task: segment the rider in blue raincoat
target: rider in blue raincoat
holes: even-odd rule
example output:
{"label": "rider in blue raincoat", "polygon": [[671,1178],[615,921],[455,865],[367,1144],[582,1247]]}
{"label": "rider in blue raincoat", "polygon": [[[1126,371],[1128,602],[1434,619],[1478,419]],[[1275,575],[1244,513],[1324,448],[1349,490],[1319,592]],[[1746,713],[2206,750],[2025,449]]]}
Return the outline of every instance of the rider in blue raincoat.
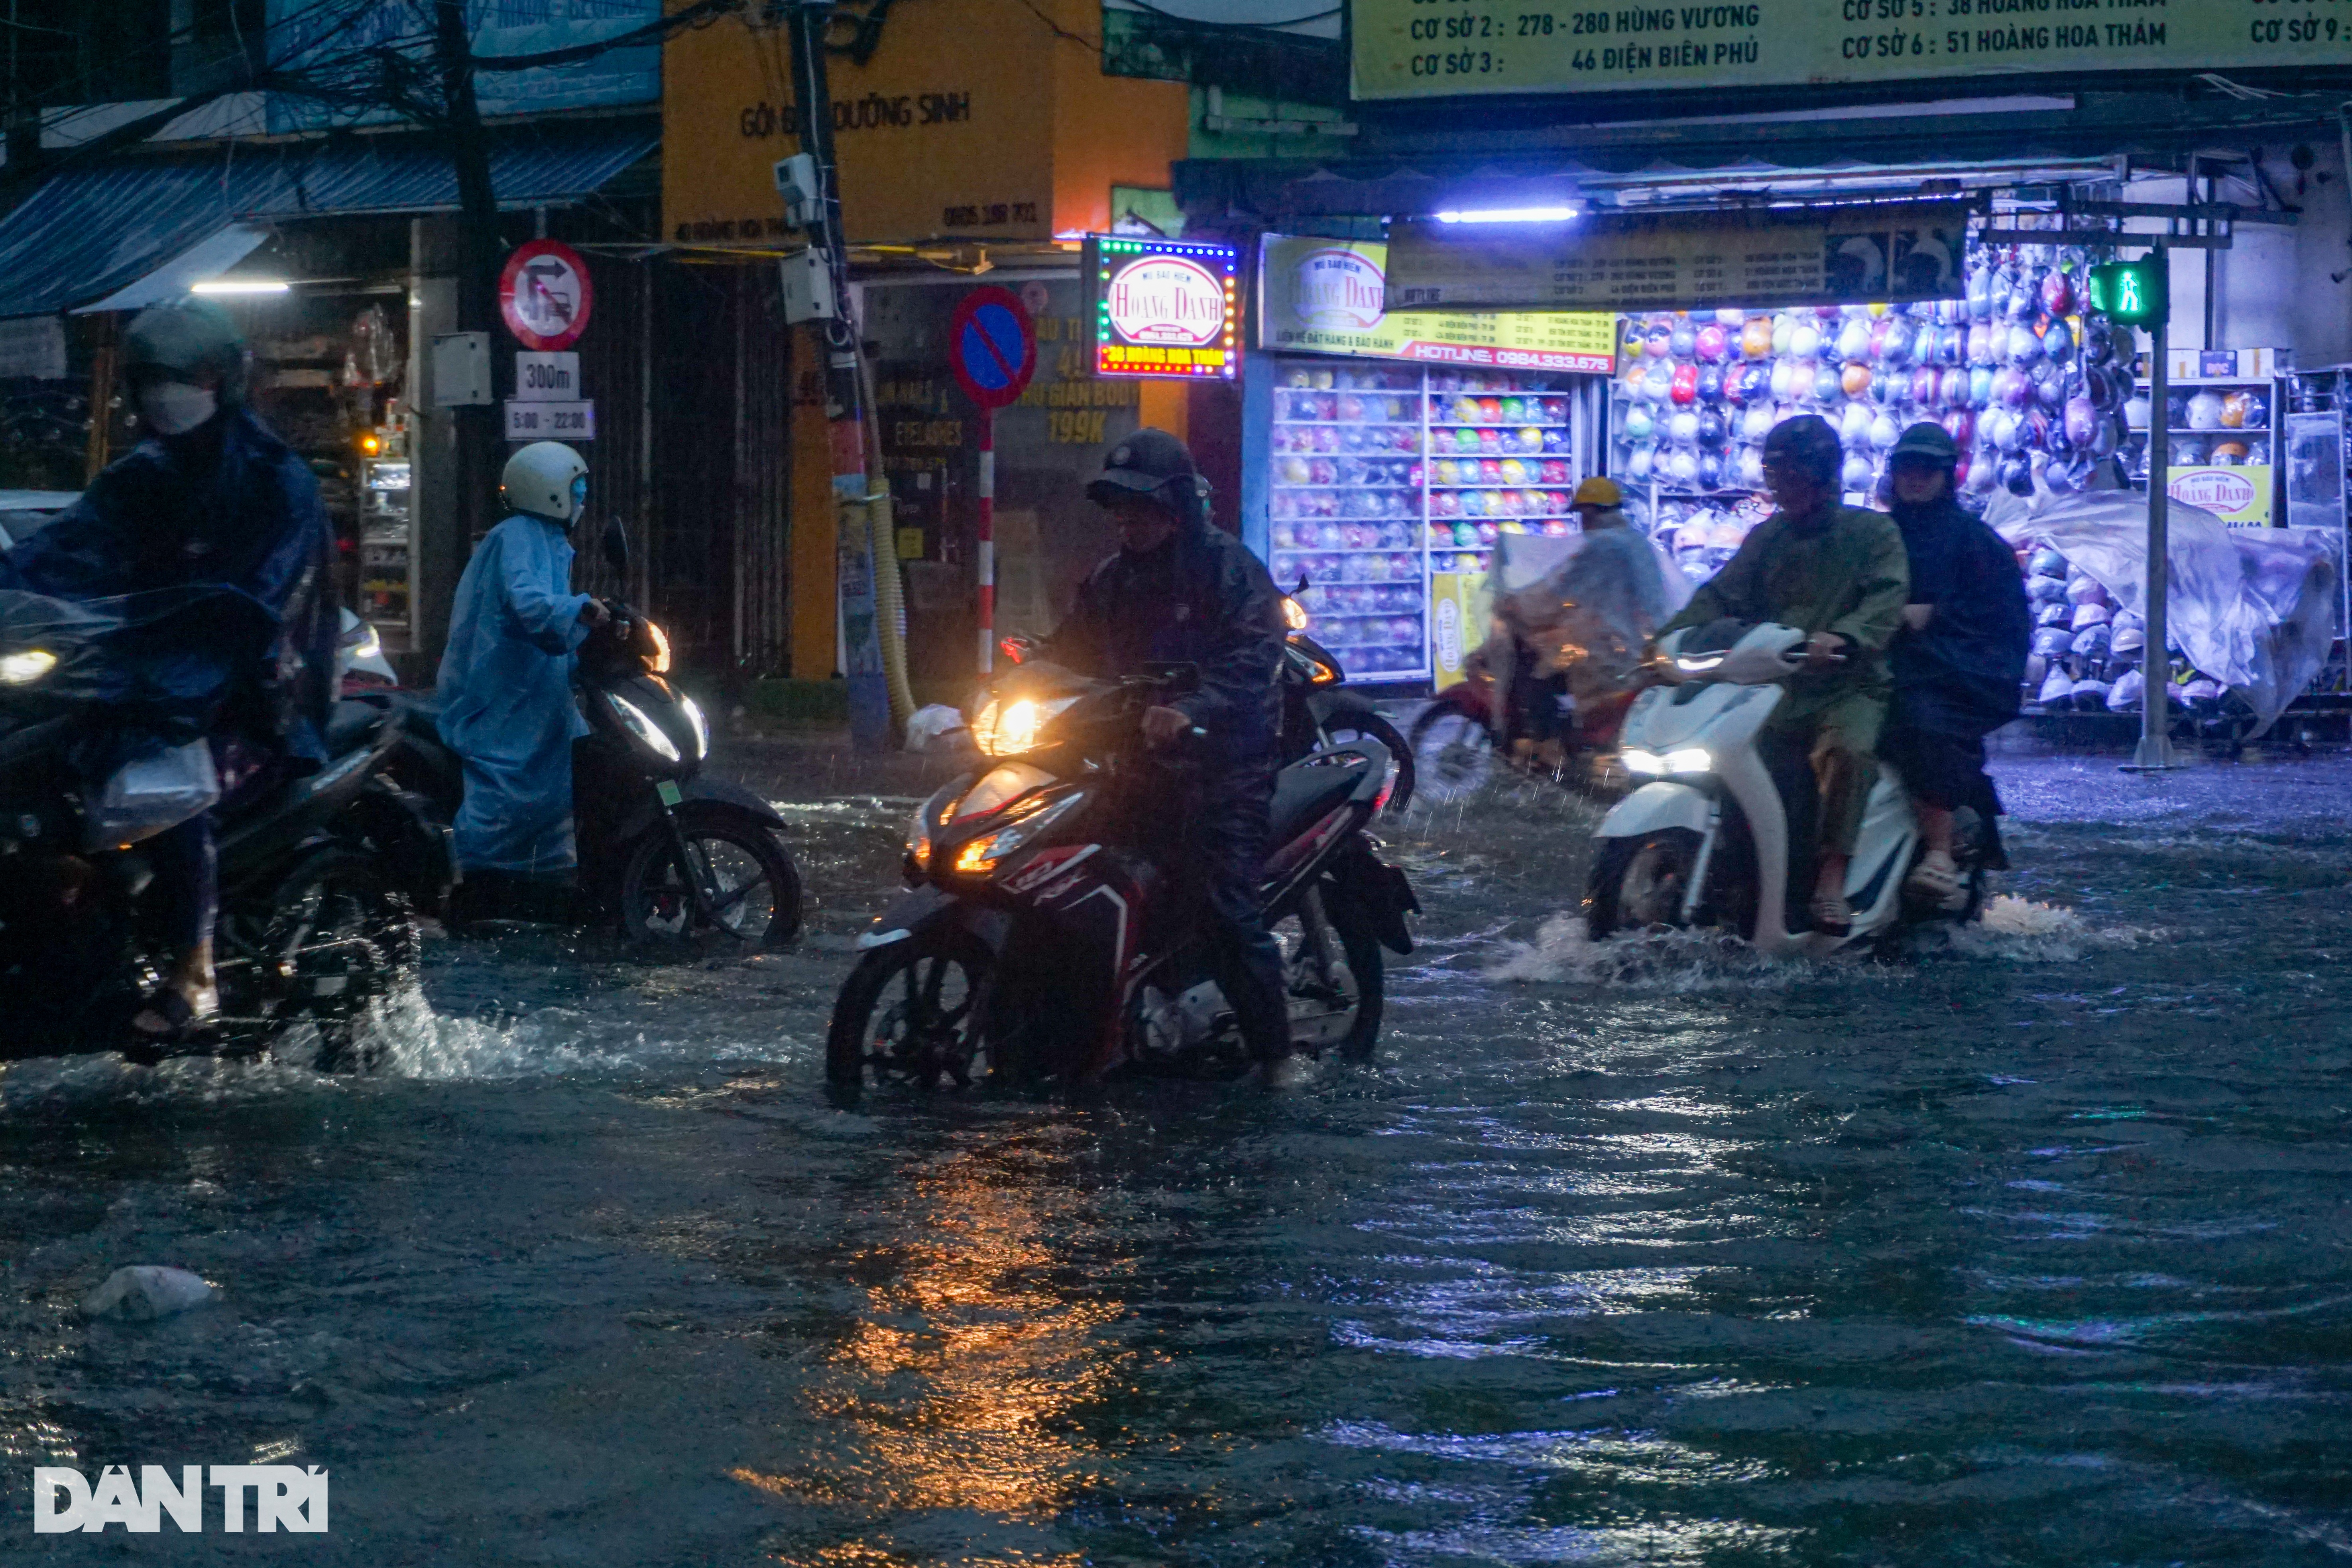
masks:
{"label": "rider in blue raincoat", "polygon": [[572,810],[572,743],[588,731],[571,694],[575,649],[608,614],[593,596],[570,590],[571,530],[583,512],[587,485],[585,464],[572,447],[542,441],[517,451],[504,470],[500,494],[513,513],[482,539],[456,591],[449,634],[438,676],[441,734],[463,761],[466,793],[455,824],[455,854],[479,901],[502,881],[548,886],[568,883],[577,868]]}

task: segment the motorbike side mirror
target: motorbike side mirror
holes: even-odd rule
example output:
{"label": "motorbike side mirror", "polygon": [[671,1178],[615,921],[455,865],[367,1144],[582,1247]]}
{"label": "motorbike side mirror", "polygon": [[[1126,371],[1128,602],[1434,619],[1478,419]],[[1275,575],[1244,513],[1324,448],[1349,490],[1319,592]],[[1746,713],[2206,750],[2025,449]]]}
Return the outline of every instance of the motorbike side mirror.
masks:
{"label": "motorbike side mirror", "polygon": [[1016,666],[1026,664],[1034,658],[1038,650],[1038,644],[1034,638],[1025,634],[1010,634],[1000,639],[998,647],[1008,661]]}
{"label": "motorbike side mirror", "polygon": [[1294,596],[1305,594],[1311,586],[1310,578],[1302,571],[1292,592]]}
{"label": "motorbike side mirror", "polygon": [[614,573],[625,573],[630,558],[630,545],[625,525],[618,517],[612,517],[604,524],[601,537],[601,551],[607,564]]}

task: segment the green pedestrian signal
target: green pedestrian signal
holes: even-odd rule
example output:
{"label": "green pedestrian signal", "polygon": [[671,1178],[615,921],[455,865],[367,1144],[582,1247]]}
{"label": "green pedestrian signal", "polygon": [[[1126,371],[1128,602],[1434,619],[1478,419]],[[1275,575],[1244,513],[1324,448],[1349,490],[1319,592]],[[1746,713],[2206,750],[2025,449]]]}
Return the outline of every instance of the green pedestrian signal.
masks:
{"label": "green pedestrian signal", "polygon": [[2168,320],[2168,270],[2164,255],[2159,253],[2137,260],[2107,262],[2092,267],[2089,279],[2089,307],[2119,325],[2148,326]]}

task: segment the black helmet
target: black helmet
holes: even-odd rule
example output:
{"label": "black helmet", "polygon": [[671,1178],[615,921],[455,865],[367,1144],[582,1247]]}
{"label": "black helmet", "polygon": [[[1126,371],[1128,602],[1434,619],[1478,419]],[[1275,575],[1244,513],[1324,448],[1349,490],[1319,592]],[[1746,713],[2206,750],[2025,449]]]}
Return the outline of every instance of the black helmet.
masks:
{"label": "black helmet", "polygon": [[1105,504],[1121,495],[1144,496],[1162,501],[1181,515],[1189,513],[1187,503],[1205,493],[1206,488],[1184,443],[1171,433],[1155,427],[1144,427],[1119,440],[1108,453],[1101,475],[1087,486],[1087,498]]}
{"label": "black helmet", "polygon": [[1956,467],[1959,459],[1958,447],[1952,436],[1938,424],[1922,421],[1904,430],[1887,455],[1890,467],[1909,459],[1948,468]]}
{"label": "black helmet", "polygon": [[152,307],[139,314],[125,333],[121,363],[124,376],[135,383],[143,374],[186,381],[201,376],[217,380],[219,403],[227,407],[243,402],[247,381],[247,350],[244,336],[224,310],[211,302],[198,300]]}
{"label": "black helmet", "polygon": [[1806,415],[1782,421],[1770,430],[1763,445],[1763,460],[1768,466],[1784,463],[1810,475],[1823,486],[1838,483],[1843,461],[1843,451],[1837,431],[1819,416]]}

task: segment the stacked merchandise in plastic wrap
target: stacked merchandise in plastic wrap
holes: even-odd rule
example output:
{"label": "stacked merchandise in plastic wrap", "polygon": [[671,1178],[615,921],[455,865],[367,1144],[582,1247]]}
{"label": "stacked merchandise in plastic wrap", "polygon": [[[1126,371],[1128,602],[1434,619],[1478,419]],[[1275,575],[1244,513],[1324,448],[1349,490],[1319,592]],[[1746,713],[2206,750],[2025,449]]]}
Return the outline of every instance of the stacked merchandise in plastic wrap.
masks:
{"label": "stacked merchandise in plastic wrap", "polygon": [[2084,484],[2095,462],[2121,447],[2133,350],[2127,335],[2080,312],[2090,255],[2081,249],[2024,246],[1972,249],[1964,299],[1903,305],[1853,303],[1761,313],[1735,309],[1627,318],[1614,392],[1612,471],[1633,491],[1653,496],[1652,531],[1696,581],[1714,574],[1770,507],[1762,497],[1761,442],[1776,424],[1801,415],[1820,415],[1839,431],[1845,451],[1843,489],[1856,501],[1876,497],[1887,453],[1906,426],[1926,419],[1942,424],[1965,454],[1958,472],[1964,496],[1978,505],[1997,489],[2071,491]]}

